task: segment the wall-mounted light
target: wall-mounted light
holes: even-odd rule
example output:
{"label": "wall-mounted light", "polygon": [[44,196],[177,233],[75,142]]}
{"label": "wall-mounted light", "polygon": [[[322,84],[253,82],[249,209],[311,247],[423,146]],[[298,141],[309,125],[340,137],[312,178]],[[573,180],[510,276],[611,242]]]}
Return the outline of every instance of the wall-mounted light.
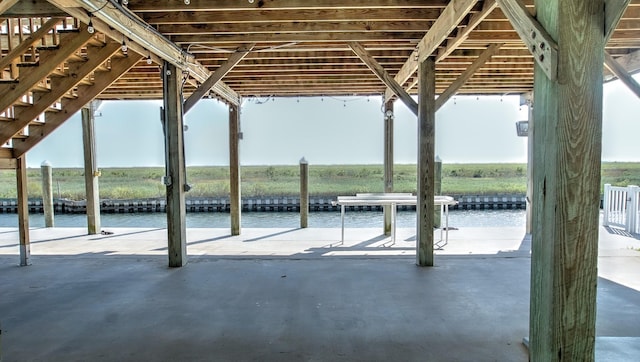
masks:
{"label": "wall-mounted light", "polygon": [[153,62],[151,57],[150,54],[149,54],[146,59],[146,63],[147,65],[151,65],[152,63]]}
{"label": "wall-mounted light", "polygon": [[529,133],[529,126],[528,121],[517,121],[516,124],[517,135],[520,137],[527,137]]}
{"label": "wall-mounted light", "polygon": [[190,0],[184,0],[184,4],[186,5],[190,5]]}

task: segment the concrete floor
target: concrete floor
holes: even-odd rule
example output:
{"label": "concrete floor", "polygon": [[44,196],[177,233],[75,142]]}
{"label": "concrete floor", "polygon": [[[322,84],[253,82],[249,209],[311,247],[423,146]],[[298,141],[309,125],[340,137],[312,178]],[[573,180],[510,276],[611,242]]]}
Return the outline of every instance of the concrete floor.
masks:
{"label": "concrete floor", "polygon": [[[347,229],[345,245],[337,245],[340,229],[245,229],[242,236],[232,237],[223,229],[188,229],[190,262],[186,267],[171,269],[166,267],[166,229],[111,229],[114,234],[87,236],[82,228],[32,229],[32,266],[18,268],[17,232],[13,229],[0,229],[0,323],[2,328],[0,358],[4,361],[386,361],[527,361],[529,355],[520,341],[528,335],[529,283],[530,268],[529,241],[518,228],[452,230],[448,246],[438,253],[435,268],[419,268],[414,265],[415,237],[410,229],[399,230],[397,243],[390,248],[378,229]],[[640,240],[603,229],[600,244],[596,358],[600,361],[637,361],[640,356],[640,252]]]}

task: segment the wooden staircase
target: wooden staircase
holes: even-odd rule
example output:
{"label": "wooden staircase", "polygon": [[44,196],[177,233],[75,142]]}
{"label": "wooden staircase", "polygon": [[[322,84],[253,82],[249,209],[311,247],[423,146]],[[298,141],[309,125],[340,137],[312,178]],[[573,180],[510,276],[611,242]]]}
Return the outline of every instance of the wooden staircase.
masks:
{"label": "wooden staircase", "polygon": [[[58,127],[99,94],[139,61],[143,56],[132,52],[122,52],[120,44],[97,32],[89,33],[86,26],[74,20],[64,19],[29,19],[29,25],[39,22],[43,25],[31,27],[31,36],[26,36],[21,28],[20,34],[0,34],[9,38],[6,43],[10,45],[17,38],[22,40],[19,44],[2,50],[3,56],[0,60],[0,143],[0,158],[19,158]],[[13,19],[11,23],[25,24],[25,19]],[[7,31],[16,28],[7,26]]]}

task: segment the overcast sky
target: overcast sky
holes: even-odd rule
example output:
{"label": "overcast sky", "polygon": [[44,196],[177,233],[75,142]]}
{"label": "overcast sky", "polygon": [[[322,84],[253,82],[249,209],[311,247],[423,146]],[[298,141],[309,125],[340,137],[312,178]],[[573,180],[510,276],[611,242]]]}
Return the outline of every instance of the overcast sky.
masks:
{"label": "overcast sky", "polygon": [[[313,164],[383,164],[383,115],[381,111],[382,97],[323,97],[319,98],[306,98],[244,99],[241,112],[241,130],[244,136],[240,144],[241,165],[270,165],[297,164],[302,156]],[[515,121],[527,119],[527,106],[519,106],[519,96],[490,96],[482,97],[456,96],[436,113],[436,152],[445,163],[526,162],[526,138],[516,136]],[[164,165],[163,136],[159,117],[161,101],[110,101],[102,103],[96,121],[97,153],[99,167],[115,167],[160,166]],[[603,135],[603,161],[640,161],[640,100],[620,82],[605,83],[604,96]],[[185,135],[187,165],[228,165],[228,110],[224,104],[211,100],[203,100],[186,115],[185,122],[189,127]],[[46,159],[55,167],[83,167],[80,111],[78,113],[28,153],[27,160],[29,167],[38,167]],[[395,107],[395,137],[394,156],[396,163],[415,163],[417,154],[416,117],[398,100]]]}

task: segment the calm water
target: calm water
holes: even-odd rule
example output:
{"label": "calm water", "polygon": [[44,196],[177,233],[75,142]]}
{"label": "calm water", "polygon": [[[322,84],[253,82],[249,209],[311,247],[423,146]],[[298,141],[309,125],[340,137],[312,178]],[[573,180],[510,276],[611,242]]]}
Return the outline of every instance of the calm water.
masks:
{"label": "calm water", "polygon": [[[449,227],[525,227],[525,210],[452,210],[449,215]],[[299,226],[299,212],[242,212],[242,227],[251,228],[290,228]],[[136,214],[101,214],[102,227],[137,227],[160,228],[166,227],[166,215],[162,213],[140,213]],[[230,217],[228,213],[187,213],[186,223],[188,228],[227,228],[230,224]],[[356,228],[376,227],[382,224],[382,212],[347,211],[345,215],[345,227]],[[340,227],[340,212],[313,212],[309,214],[308,226],[318,228],[335,228]],[[82,214],[61,214],[55,216],[55,227],[81,227],[86,226],[86,216]],[[416,214],[412,211],[400,211],[397,216],[397,227],[416,227]],[[0,214],[0,227],[17,227],[17,214]],[[30,227],[44,227],[44,219],[43,214],[31,214],[30,219]]]}

